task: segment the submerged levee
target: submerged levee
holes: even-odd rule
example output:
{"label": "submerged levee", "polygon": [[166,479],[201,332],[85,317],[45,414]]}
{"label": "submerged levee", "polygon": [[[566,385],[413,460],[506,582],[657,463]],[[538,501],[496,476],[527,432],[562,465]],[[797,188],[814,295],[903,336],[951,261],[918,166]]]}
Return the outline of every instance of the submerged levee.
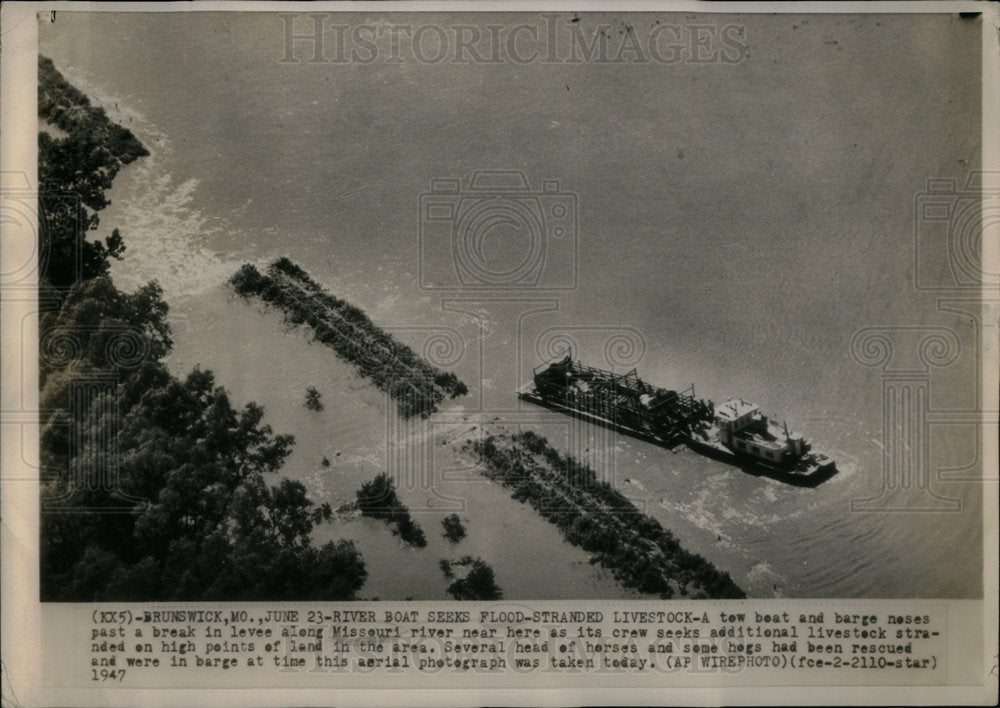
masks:
{"label": "submerged levee", "polygon": [[458,397],[468,392],[466,385],[454,374],[435,367],[423,359],[410,348],[373,323],[361,309],[327,292],[302,269],[287,258],[281,258],[272,263],[263,274],[253,264],[245,264],[229,281],[238,293],[245,298],[257,297],[281,310],[290,323],[306,325],[312,329],[316,340],[330,347],[343,359],[354,365],[358,373],[395,399],[400,415],[428,417],[448,397]]}
{"label": "submerged levee", "polygon": [[703,557],[685,550],[673,534],[652,517],[643,513],[614,486],[596,478],[594,471],[569,457],[562,456],[542,437],[530,431],[514,435],[505,432],[466,442],[462,449],[483,466],[485,476],[509,489],[513,498],[531,505],[539,515],[558,527],[567,541],[592,554],[591,561],[609,569],[623,586],[667,598],[744,598],[746,593],[726,574]]}

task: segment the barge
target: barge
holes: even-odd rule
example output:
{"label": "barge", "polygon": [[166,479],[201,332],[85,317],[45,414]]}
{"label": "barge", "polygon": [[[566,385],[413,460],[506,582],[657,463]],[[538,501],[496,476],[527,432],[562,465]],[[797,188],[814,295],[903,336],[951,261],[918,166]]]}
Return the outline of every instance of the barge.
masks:
{"label": "barge", "polygon": [[711,400],[696,400],[693,385],[681,391],[661,388],[642,381],[634,370],[622,375],[579,363],[569,353],[535,368],[530,382],[517,391],[519,398],[617,431],[645,441],[671,448],[682,444],[699,453],[739,467],[747,472],[798,486],[815,486],[836,473],[835,461],[813,449],[809,440],[760,412],[759,406],[741,399],[729,399],[717,407]]}

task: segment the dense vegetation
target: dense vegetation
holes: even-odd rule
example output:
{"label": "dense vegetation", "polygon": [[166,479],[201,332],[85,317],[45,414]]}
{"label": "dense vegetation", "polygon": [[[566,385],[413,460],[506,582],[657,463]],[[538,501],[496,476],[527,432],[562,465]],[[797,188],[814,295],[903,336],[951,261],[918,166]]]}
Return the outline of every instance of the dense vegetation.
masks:
{"label": "dense vegetation", "polygon": [[404,541],[410,545],[421,548],[426,546],[426,538],[423,531],[417,523],[412,520],[408,509],[398,498],[393,480],[385,473],[381,473],[372,480],[364,483],[356,493],[358,507],[362,515],[378,519],[395,526],[394,532]]}
{"label": "dense vegetation", "polygon": [[85,239],[86,234],[99,226],[97,212],[109,204],[105,193],[122,167],[149,153],[130,131],[108,120],[103,109],[90,105],[89,99],[66,81],[48,58],[39,57],[38,115],[40,123],[57,127],[66,137],[56,138],[43,131],[39,133],[39,181],[41,192],[39,200],[40,266],[47,285],[65,289],[80,279],[88,279],[107,274],[110,258],[120,258],[124,250],[122,238],[116,229],[105,241]]}
{"label": "dense vegetation", "polygon": [[721,572],[704,558],[683,549],[670,531],[665,529],[654,519],[642,513],[612,485],[598,480],[592,470],[569,457],[563,457],[542,437],[530,431],[514,435],[493,435],[466,443],[465,449],[476,454],[485,467],[487,476],[512,490],[514,499],[529,503],[539,514],[558,527],[569,542],[593,554],[592,560],[611,570],[617,580],[627,587],[669,598],[680,596],[695,598],[741,598],[746,596],[727,573]]}
{"label": "dense vegetation", "polygon": [[448,539],[451,543],[456,544],[462,540],[466,535],[466,530],[457,514],[452,514],[442,519],[442,525],[444,529],[443,536]]}
{"label": "dense vegetation", "polygon": [[[455,600],[498,600],[503,598],[502,591],[496,583],[494,573],[491,567],[480,558],[474,559],[470,556],[465,556],[457,561],[441,560],[440,564],[442,571],[448,579],[457,578],[451,584],[447,589]],[[460,573],[465,573],[456,578],[456,567]]]}
{"label": "dense vegetation", "polygon": [[[40,598],[51,601],[288,600],[351,599],[367,577],[363,560],[352,543],[343,541],[314,548],[309,537],[315,524],[332,516],[330,505],[314,506],[301,483],[285,479],[270,487],[264,480],[279,470],[293,445],[291,436],[277,435],[263,422],[264,410],[253,402],[238,410],[210,372],[195,369],[181,380],[171,375],[162,362],[172,346],[166,317],[168,309],[155,282],[128,294],[117,289],[108,275],[108,259],[121,257],[125,244],[116,230],[106,244],[84,238],[98,224],[97,212],[108,204],[104,194],[120,167],[147,153],[132,133],[114,124],[56,71],[50,60],[39,59],[39,118],[59,127],[62,136],[39,135],[39,180],[47,189],[39,199],[42,289],[55,299],[55,307],[40,318],[41,460],[50,477],[41,484]],[[79,395],[86,382],[97,382],[95,395]],[[75,213],[63,208],[79,199]]]}
{"label": "dense vegetation", "polygon": [[467,394],[468,388],[453,373],[440,370],[424,360],[409,347],[395,340],[391,335],[374,324],[362,310],[326,292],[302,269],[287,258],[280,258],[270,265],[264,275],[253,264],[245,264],[229,281],[242,297],[257,296],[282,310],[287,320],[294,324],[308,324],[313,330],[315,339],[332,348],[340,357],[354,365],[360,375],[366,377],[395,400],[400,414],[406,417],[417,415],[428,417],[448,395],[452,398]]}

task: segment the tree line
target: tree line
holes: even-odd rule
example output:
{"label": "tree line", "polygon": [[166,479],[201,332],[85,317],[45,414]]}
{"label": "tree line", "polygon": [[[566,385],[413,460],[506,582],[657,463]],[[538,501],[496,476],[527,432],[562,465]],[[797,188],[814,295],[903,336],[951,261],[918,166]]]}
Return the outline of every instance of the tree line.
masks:
{"label": "tree line", "polygon": [[276,477],[295,442],[292,436],[275,434],[264,421],[264,408],[252,402],[238,409],[210,372],[196,368],[182,378],[173,376],[163,363],[173,346],[161,289],[154,281],[129,294],[116,288],[109,274],[110,260],[124,257],[125,240],[116,228],[104,242],[92,238],[113,180],[122,167],[149,153],[129,130],[115,124],[62,76],[49,59],[39,57],[38,115],[41,122],[60,130],[39,133],[39,254],[40,290],[54,306],[40,317],[41,481],[40,598],[47,601],[294,600],[352,600],[367,578],[364,561],[352,541],[329,542],[317,548],[310,539],[314,525],[332,516],[329,504],[314,505],[301,482]]}

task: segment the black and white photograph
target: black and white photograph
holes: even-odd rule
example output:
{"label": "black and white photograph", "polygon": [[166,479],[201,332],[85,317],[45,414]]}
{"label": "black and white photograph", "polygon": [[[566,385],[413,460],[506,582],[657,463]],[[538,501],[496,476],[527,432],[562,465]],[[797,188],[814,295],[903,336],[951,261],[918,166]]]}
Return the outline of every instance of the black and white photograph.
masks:
{"label": "black and white photograph", "polygon": [[[5,298],[36,297],[22,353],[37,352],[37,377],[17,375],[37,403],[36,456],[20,475],[37,489],[37,594],[42,613],[66,603],[184,609],[186,603],[348,603],[383,618],[379,608],[444,608],[477,617],[487,601],[509,609],[547,601],[596,603],[607,620],[626,601],[662,614],[677,602],[718,624],[728,602],[759,601],[982,601],[995,593],[995,550],[997,288],[998,167],[984,160],[984,34],[995,17],[979,11],[897,12],[673,10],[669,7],[479,10],[473,4],[419,12],[391,3],[214,11],[146,11],[61,5],[37,13],[37,172],[4,170],[4,222],[38,216],[28,263],[4,263]],[[94,680],[116,677],[132,647],[93,629]],[[870,644],[879,661],[919,669],[919,643]],[[794,616],[811,637],[847,637],[818,602],[816,614]],[[669,653],[716,652],[716,648],[649,644],[651,669]],[[541,638],[529,649],[544,662],[568,650]],[[756,629],[806,645],[807,635],[774,631],[758,611]],[[335,628],[301,646],[316,655],[339,636]],[[873,660],[849,639],[827,652]],[[786,659],[807,651],[793,642],[772,649]]]}

